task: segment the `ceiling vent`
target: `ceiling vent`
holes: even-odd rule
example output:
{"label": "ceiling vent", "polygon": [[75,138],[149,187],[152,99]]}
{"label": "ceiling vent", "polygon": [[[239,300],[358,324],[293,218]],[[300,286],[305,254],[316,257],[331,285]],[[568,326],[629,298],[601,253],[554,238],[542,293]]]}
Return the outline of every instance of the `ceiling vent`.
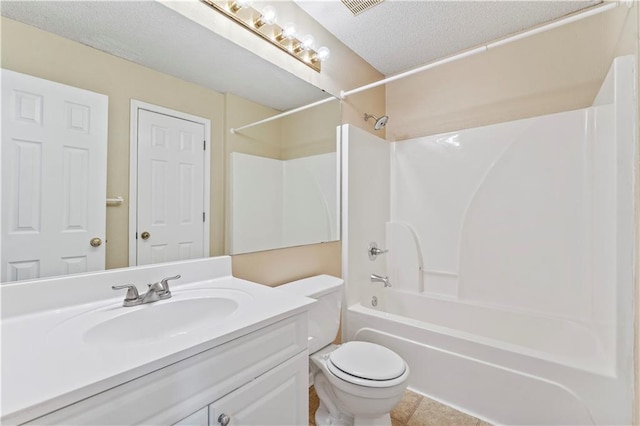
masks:
{"label": "ceiling vent", "polygon": [[379,4],[385,0],[341,0],[344,5],[354,14],[354,16],[359,14]]}

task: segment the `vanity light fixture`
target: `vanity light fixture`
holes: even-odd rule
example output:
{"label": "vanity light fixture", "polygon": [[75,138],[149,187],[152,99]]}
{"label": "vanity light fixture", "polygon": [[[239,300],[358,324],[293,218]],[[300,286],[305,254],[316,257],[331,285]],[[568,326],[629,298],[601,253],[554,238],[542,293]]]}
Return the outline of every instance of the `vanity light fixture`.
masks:
{"label": "vanity light fixture", "polygon": [[254,8],[250,0],[200,0],[205,4],[239,24],[284,51],[318,72],[321,72],[321,63],[327,60],[330,56],[330,50],[326,47],[321,47],[316,50],[314,37],[308,34],[300,39],[297,38],[297,31],[295,25],[289,22],[280,27],[277,23],[278,18],[276,10],[273,6],[266,6],[260,11]]}

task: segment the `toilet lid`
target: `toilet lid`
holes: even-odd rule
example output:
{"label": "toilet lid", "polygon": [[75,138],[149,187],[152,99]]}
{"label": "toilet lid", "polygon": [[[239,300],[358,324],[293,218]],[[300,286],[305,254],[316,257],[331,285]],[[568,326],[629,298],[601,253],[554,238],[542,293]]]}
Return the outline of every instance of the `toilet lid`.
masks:
{"label": "toilet lid", "polygon": [[394,352],[382,346],[373,343],[358,341],[351,341],[343,344],[329,355],[329,360],[333,365],[343,372],[349,375],[369,380],[377,380],[379,381],[390,380],[400,377],[406,371],[406,365],[403,359]]}

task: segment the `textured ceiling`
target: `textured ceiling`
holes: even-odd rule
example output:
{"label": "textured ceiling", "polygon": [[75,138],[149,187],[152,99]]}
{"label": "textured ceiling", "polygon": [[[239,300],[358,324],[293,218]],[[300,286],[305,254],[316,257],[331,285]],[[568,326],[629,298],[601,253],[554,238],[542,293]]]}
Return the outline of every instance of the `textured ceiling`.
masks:
{"label": "textured ceiling", "polygon": [[601,2],[600,0],[582,1],[467,1],[386,0],[355,17],[339,0],[295,0],[297,4],[334,35],[379,71],[386,75],[398,73],[523,30],[555,19]]}
{"label": "textured ceiling", "polygon": [[[276,66],[239,47],[157,2],[147,1],[1,1],[0,9],[3,16],[28,24],[162,72],[212,89],[222,93],[231,93],[280,110],[288,109],[326,98],[326,93]],[[213,13],[207,6],[203,5],[203,13]]]}

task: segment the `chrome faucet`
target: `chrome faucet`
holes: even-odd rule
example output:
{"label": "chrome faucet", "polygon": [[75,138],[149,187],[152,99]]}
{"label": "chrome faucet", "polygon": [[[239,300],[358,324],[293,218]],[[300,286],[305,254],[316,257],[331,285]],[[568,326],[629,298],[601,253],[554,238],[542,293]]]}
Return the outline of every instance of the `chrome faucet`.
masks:
{"label": "chrome faucet", "polygon": [[127,307],[136,306],[142,304],[150,303],[170,298],[172,296],[169,287],[168,281],[178,279],[182,276],[180,275],[175,275],[177,276],[164,278],[159,282],[148,284],[149,290],[140,296],[135,285],[131,284],[116,286],[112,286],[112,290],[127,289],[127,292],[122,306]]}
{"label": "chrome faucet", "polygon": [[388,277],[383,277],[379,275],[375,274],[371,274],[370,280],[372,281],[370,282],[379,282],[384,283],[384,287],[391,287],[391,285]]}

